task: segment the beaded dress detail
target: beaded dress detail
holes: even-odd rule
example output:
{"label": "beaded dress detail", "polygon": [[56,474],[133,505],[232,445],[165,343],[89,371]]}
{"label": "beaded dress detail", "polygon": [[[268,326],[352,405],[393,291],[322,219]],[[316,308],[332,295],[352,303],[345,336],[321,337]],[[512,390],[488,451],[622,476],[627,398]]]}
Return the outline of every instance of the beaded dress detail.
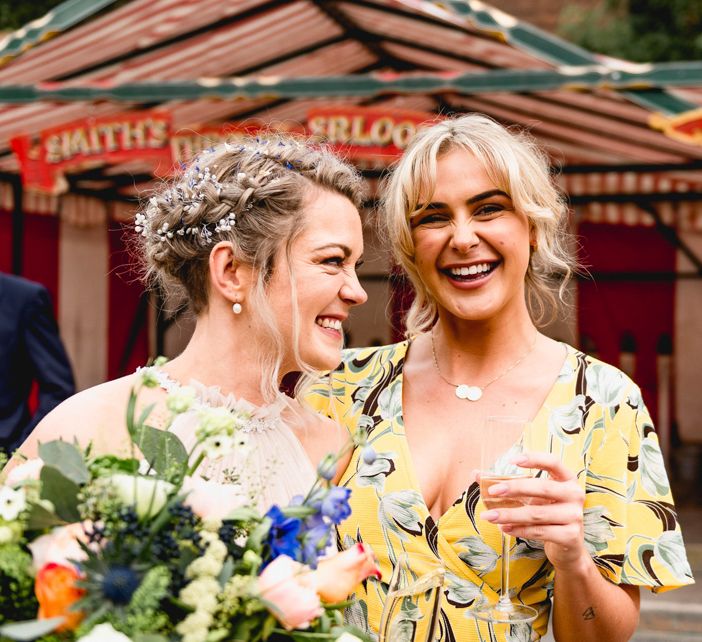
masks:
{"label": "beaded dress detail", "polygon": [[[267,406],[257,406],[232,394],[223,394],[218,386],[207,386],[191,378],[188,385],[196,391],[196,402],[190,410],[175,417],[170,429],[183,443],[189,453],[196,444],[195,430],[199,424],[199,409],[223,407],[233,411],[243,411],[251,415],[250,421],[241,429],[248,434],[251,447],[244,459],[235,453],[216,460],[204,459],[197,471],[200,476],[221,483],[237,484],[257,502],[259,510],[266,511],[272,504],[287,505],[294,495],[306,495],[316,479],[314,467],[293,430],[283,419],[282,414],[285,404],[284,399]],[[148,367],[166,393],[176,393],[183,386],[158,368]],[[197,457],[199,449],[198,445],[192,460]]]}

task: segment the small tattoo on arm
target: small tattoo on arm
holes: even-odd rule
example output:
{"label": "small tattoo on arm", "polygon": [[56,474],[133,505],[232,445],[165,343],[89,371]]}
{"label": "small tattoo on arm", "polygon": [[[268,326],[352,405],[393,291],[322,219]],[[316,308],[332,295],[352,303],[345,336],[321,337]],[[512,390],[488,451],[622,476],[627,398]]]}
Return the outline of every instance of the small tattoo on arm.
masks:
{"label": "small tattoo on arm", "polygon": [[593,607],[589,607],[583,612],[582,616],[584,620],[590,620],[595,618],[595,612]]}

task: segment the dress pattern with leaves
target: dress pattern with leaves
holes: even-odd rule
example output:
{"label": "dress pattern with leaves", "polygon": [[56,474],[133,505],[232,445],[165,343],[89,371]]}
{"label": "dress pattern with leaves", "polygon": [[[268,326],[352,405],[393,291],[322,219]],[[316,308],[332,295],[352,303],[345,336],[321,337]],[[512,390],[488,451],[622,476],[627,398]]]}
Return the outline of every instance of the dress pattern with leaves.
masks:
{"label": "dress pattern with leaves", "polygon": [[[440,620],[440,639],[447,642],[526,642],[539,639],[546,633],[554,573],[539,541],[513,539],[510,571],[512,598],[537,608],[540,614],[532,627],[485,624],[471,617],[471,608],[482,600],[496,601],[501,577],[500,530],[478,516],[485,510],[475,483],[435,523],[422,497],[405,433],[402,412],[403,363],[410,343],[404,342],[388,346],[345,351],[341,366],[306,396],[311,405],[352,430],[362,425],[377,456],[370,464],[356,451],[340,483],[352,489],[352,516],[340,526],[340,542],[345,549],[360,540],[371,545],[379,558],[384,581],[365,584],[354,612],[347,615],[377,633],[387,584],[401,552],[436,555],[442,558],[447,568]],[[622,372],[567,346],[567,355],[559,376],[530,427],[530,442],[535,449],[555,453],[574,472],[586,492],[584,516],[585,544],[601,573],[612,582],[646,586],[656,592],[693,583],[655,430],[637,386]]]}

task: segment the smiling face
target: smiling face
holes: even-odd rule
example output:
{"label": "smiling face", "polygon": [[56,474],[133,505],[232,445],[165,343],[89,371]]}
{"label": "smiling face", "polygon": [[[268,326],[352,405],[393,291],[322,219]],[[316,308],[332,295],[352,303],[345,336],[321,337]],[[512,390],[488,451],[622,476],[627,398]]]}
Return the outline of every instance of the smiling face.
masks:
{"label": "smiling face", "polygon": [[487,321],[504,314],[521,314],[526,311],[524,278],[529,264],[530,246],[530,229],[527,216],[515,210],[510,196],[497,186],[474,156],[463,149],[454,148],[437,159],[436,184],[433,194],[423,194],[419,204],[426,207],[410,217],[416,264],[420,278],[437,303],[440,313],[471,321]]}
{"label": "smiling face", "polygon": [[356,208],[344,195],[316,188],[310,195],[304,209],[303,231],[295,238],[289,249],[289,261],[284,246],[278,252],[272,277],[267,289],[268,299],[283,339],[284,350],[281,374],[300,369],[294,354],[295,337],[294,326],[295,312],[292,300],[291,279],[295,282],[297,296],[299,355],[304,363],[318,370],[328,370],[337,366],[341,359],[340,351],[343,344],[342,322],[348,317],[350,307],[367,301],[367,294],[360,285],[356,272],[363,250],[362,221]]}

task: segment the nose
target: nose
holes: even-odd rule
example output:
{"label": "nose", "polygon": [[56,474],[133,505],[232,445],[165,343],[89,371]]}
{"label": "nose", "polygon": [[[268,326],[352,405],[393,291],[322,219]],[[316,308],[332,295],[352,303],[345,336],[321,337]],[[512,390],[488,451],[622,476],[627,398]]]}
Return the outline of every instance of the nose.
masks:
{"label": "nose", "polygon": [[468,215],[464,217],[457,217],[453,222],[452,236],[450,242],[451,247],[459,252],[464,253],[477,245],[480,241],[479,237],[476,232],[474,221],[472,216]]}
{"label": "nose", "polygon": [[341,298],[349,305],[357,305],[365,303],[368,299],[368,295],[360,283],[357,272],[354,269],[345,280],[340,293]]}

